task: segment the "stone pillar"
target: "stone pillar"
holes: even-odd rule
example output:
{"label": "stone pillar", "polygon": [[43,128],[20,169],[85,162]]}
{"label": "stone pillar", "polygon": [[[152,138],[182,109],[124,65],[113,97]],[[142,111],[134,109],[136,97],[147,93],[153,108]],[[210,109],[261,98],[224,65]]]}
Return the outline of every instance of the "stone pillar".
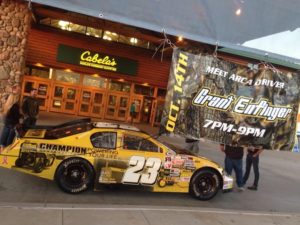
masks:
{"label": "stone pillar", "polygon": [[0,3],[0,111],[2,111],[3,104],[6,100],[7,96],[10,94],[12,86],[21,84],[22,76],[24,74],[25,64],[25,52],[27,43],[27,39],[30,26],[31,13],[26,2],[22,1],[14,0],[2,0]]}

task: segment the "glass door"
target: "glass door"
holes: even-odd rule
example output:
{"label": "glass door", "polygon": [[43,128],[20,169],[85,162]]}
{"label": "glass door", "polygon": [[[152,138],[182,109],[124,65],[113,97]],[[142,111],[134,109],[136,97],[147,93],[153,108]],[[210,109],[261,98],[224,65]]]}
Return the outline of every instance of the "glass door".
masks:
{"label": "glass door", "polygon": [[37,97],[39,101],[39,108],[42,110],[46,110],[48,106],[49,92],[50,87],[49,83],[38,81],[36,85],[37,85]]}
{"label": "glass door", "polygon": [[118,104],[119,102],[117,109],[117,117],[116,119],[121,121],[125,121],[127,117],[128,112],[128,108],[129,98],[128,96],[118,96]]}
{"label": "glass door", "polygon": [[87,89],[83,89],[81,92],[80,101],[79,106],[80,104],[79,111],[79,115],[96,117],[101,118],[103,117],[104,105],[104,92],[95,90]]}
{"label": "glass door", "polygon": [[25,76],[24,78],[24,82],[22,90],[22,100],[25,97],[30,95],[30,92],[31,88],[36,88],[37,90],[37,98],[39,102],[39,106],[40,110],[47,110],[48,106],[49,95],[50,86],[50,82],[47,80],[49,79],[33,78]]}
{"label": "glass door", "polygon": [[105,116],[106,119],[110,119],[124,121],[126,120],[128,112],[128,109],[129,97],[127,96],[115,94],[109,94],[107,104]]}
{"label": "glass door", "polygon": [[161,121],[164,108],[165,100],[159,99],[154,101],[153,108],[151,114],[151,121],[150,121],[152,126],[160,126]]}
{"label": "glass door", "polygon": [[103,118],[104,106],[104,101],[105,97],[104,92],[96,91],[94,91],[92,97],[91,114],[91,116],[101,118]]}
{"label": "glass door", "polygon": [[50,110],[56,112],[61,112],[66,113],[75,114],[76,109],[77,107],[77,100],[76,100],[79,92],[77,87],[73,86],[68,86],[60,84],[54,84],[52,99]]}
{"label": "glass door", "polygon": [[66,95],[64,97],[64,107],[63,112],[72,114],[76,114],[75,113],[77,106],[77,97],[79,90],[77,88],[73,87],[65,87],[66,89]]}
{"label": "glass door", "polygon": [[81,93],[80,101],[79,114],[79,115],[88,116],[90,115],[91,108],[92,92],[93,91],[83,89]]}
{"label": "glass door", "polygon": [[[135,103],[135,108],[136,116],[133,121],[133,122],[137,123],[140,122],[141,116],[141,108],[143,104],[143,98],[145,97],[141,96],[137,96],[137,95],[131,98],[130,104],[131,106],[134,101]],[[130,116],[128,112],[128,117]],[[129,121],[128,119],[127,121]]]}

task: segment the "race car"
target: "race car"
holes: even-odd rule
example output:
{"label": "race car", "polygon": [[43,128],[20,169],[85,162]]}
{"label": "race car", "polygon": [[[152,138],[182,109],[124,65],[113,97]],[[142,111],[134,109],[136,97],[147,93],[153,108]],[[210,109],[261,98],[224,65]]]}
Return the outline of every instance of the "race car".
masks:
{"label": "race car", "polygon": [[100,122],[93,122],[89,119],[82,119],[55,126],[37,126],[26,131],[22,136],[15,139],[14,143],[4,149],[0,156],[0,166],[13,169],[51,180],[55,180],[59,187],[67,193],[80,193],[92,187],[96,189],[107,184],[131,185],[138,189],[142,189],[155,192],[186,192],[201,200],[208,200],[214,197],[220,189],[229,190],[233,188],[233,179],[225,175],[221,166],[208,159],[192,155],[186,151],[179,151],[171,148],[157,139],[131,125]]}

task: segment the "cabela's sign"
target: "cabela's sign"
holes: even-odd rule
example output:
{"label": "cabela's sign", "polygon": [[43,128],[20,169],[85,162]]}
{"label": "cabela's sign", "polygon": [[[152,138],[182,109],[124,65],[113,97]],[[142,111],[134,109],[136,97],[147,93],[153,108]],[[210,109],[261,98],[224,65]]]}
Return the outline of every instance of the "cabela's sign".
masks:
{"label": "cabela's sign", "polygon": [[114,56],[83,49],[76,48],[60,44],[57,51],[57,61],[65,63],[90,67],[103,70],[121,73],[129,75],[136,75],[137,71],[138,62],[137,61],[121,57]]}

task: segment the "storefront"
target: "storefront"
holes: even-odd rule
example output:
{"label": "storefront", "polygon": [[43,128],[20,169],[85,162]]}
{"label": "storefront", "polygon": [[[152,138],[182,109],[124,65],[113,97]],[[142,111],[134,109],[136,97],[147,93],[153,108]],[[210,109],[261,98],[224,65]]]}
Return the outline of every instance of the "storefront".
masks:
{"label": "storefront", "polygon": [[164,59],[161,63],[160,59],[152,59],[153,50],[130,46],[123,44],[101,40],[96,38],[37,25],[30,30],[27,56],[26,57],[26,73],[23,78],[22,93],[22,98],[28,95],[31,87],[38,88],[38,98],[40,102],[40,110],[103,119],[122,121],[130,121],[129,114],[130,105],[135,101],[137,114],[134,122],[149,123],[153,125],[159,124],[163,108],[169,72],[170,59]]}

